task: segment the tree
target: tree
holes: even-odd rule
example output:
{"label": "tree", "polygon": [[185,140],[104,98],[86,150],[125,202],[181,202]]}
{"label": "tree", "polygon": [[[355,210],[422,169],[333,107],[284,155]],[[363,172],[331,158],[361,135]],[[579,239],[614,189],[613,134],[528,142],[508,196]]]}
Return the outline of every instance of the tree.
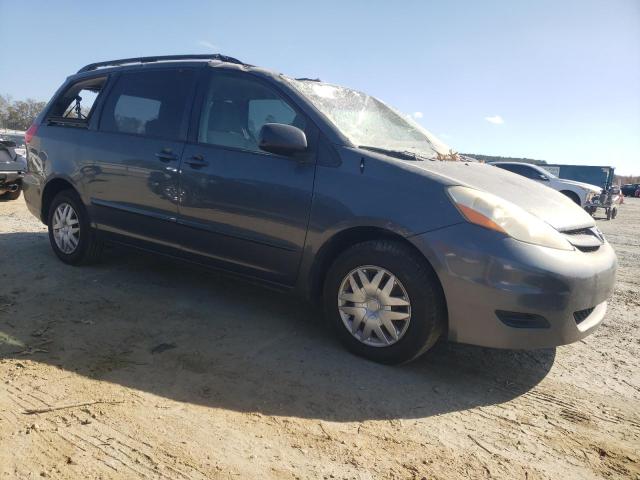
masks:
{"label": "tree", "polygon": [[11,97],[7,95],[0,95],[0,127],[7,128],[6,125],[7,110],[11,104]]}
{"label": "tree", "polygon": [[46,104],[45,102],[40,102],[30,98],[23,101],[11,101],[11,98],[7,96],[0,96],[0,126],[4,128],[18,130],[26,131]]}

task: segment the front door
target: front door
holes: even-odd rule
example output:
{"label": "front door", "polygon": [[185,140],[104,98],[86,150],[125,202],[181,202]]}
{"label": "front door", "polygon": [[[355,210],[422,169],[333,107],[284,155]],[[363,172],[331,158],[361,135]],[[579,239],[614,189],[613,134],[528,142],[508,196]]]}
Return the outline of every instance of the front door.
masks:
{"label": "front door", "polygon": [[86,187],[90,203],[91,217],[99,229],[141,240],[170,245],[177,245],[175,228],[178,211],[178,168],[186,136],[188,117],[194,91],[196,73],[194,69],[159,68],[120,74],[110,91],[103,107],[98,131],[94,134],[88,154],[93,161],[85,173]]}
{"label": "front door", "polygon": [[[181,165],[181,189],[179,213],[180,235],[183,247],[188,251],[206,256],[213,264],[223,268],[284,284],[294,284],[305,240],[315,173],[314,130],[304,116],[277,92],[273,86],[248,74],[211,72],[202,86],[198,108],[200,112],[196,138],[186,146]],[[310,151],[293,158],[268,153],[259,149],[257,141],[261,127],[266,123],[281,123],[295,126],[306,132]]]}

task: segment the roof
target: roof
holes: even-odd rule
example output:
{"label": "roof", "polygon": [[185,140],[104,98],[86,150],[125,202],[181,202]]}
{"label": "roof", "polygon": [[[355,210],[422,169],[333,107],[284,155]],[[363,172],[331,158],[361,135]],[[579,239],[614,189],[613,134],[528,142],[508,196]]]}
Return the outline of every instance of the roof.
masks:
{"label": "roof", "polygon": [[81,68],[77,73],[82,73],[108,67],[115,67],[136,64],[142,64],[164,62],[174,62],[185,61],[183,62],[198,60],[217,61],[239,65],[251,66],[233,57],[220,54],[186,54],[184,55],[154,56],[146,57],[135,57],[99,62],[89,64]]}
{"label": "roof", "polygon": [[566,164],[548,164],[548,166],[559,167],[567,167],[588,168],[600,168],[613,169],[616,167],[601,165],[586,165]]}
{"label": "roof", "polygon": [[543,167],[547,165],[538,165],[524,162],[520,162],[512,161],[513,162],[507,161],[490,161],[492,162],[487,162],[488,164],[497,165],[524,165],[545,168]]}

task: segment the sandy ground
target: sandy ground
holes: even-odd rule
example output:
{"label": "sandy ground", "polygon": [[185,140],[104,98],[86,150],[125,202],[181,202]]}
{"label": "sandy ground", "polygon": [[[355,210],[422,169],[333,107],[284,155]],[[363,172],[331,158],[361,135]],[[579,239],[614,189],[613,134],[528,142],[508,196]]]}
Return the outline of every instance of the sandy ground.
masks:
{"label": "sandy ground", "polygon": [[[280,294],[152,256],[113,248],[100,266],[71,268],[58,261],[50,249],[44,226],[29,214],[21,199],[0,204],[0,478],[154,478],[177,479],[226,478],[446,479],[457,478],[553,479],[640,478],[640,331],[640,200],[628,199],[615,221],[598,223],[618,252],[620,267],[617,285],[604,326],[584,341],[557,349],[529,352],[502,351],[444,343],[411,365],[387,368],[352,356],[340,347],[307,305]],[[101,402],[35,414],[28,410]]]}

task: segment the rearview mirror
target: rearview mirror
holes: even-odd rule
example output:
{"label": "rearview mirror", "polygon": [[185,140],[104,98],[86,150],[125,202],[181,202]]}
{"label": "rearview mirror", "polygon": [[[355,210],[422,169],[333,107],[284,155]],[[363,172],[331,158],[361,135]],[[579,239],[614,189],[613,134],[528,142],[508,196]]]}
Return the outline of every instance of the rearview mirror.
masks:
{"label": "rearview mirror", "polygon": [[261,129],[259,135],[259,148],[268,152],[280,155],[288,156],[296,153],[305,151],[307,148],[307,141],[305,133],[296,127],[290,125],[275,123],[266,123]]}
{"label": "rearview mirror", "polygon": [[539,179],[543,181],[549,181],[549,177],[544,174],[539,174]]}

